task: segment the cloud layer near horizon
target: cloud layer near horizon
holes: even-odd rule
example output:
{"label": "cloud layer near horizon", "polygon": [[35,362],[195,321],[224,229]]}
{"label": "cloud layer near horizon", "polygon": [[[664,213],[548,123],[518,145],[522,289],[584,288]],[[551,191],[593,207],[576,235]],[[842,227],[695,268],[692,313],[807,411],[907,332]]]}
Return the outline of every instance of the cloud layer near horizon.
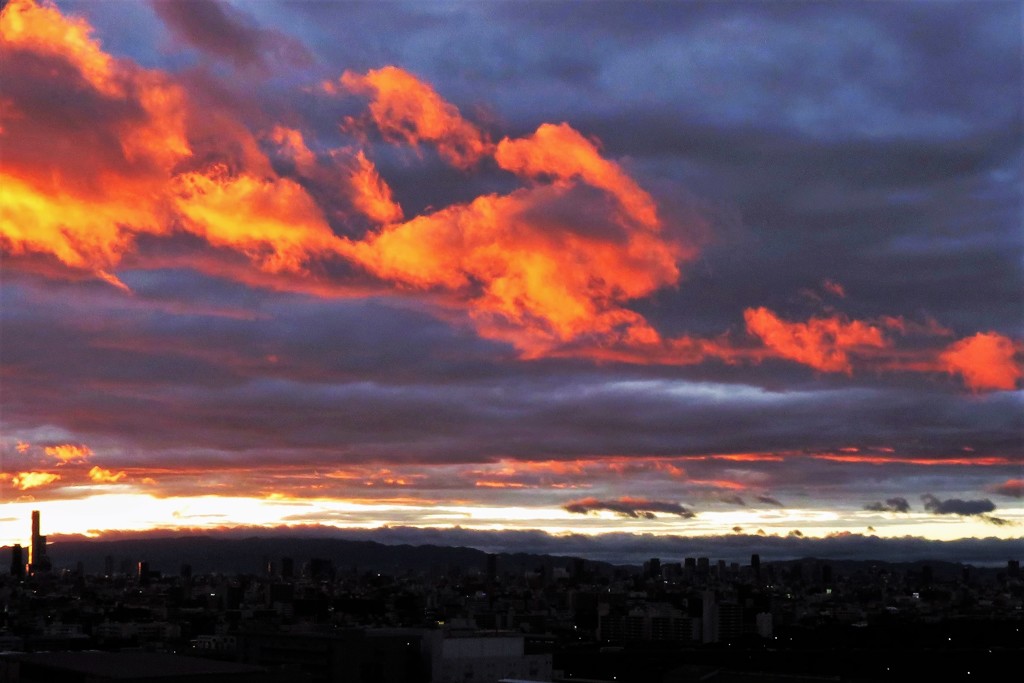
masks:
{"label": "cloud layer near horizon", "polygon": [[[12,0],[0,15],[0,52],[11,73],[0,104],[0,243],[4,256],[3,485],[38,499],[76,496],[75,486],[142,487],[165,496],[199,491],[290,495],[456,497],[678,518],[709,508],[825,497],[846,509],[903,512],[892,500],[978,501],[993,490],[1012,500],[1021,465],[1019,99],[994,94],[1021,80],[1003,21],[1020,8],[998,1],[981,8],[901,8],[922,30],[911,35],[897,19],[854,4],[783,11],[743,5],[586,8],[573,30],[599,39],[601,54],[548,39],[548,14],[568,10],[558,2],[515,16],[507,4],[453,6],[456,17],[432,16],[439,8],[401,6],[392,29],[410,39],[382,51],[358,46],[385,18],[365,6],[236,6],[221,2],[156,3],[127,11],[137,34],[121,32],[104,6]],[[466,63],[441,62],[426,20],[456,25]],[[955,25],[964,35],[956,68],[932,50]],[[797,79],[794,65],[810,63],[801,35],[835,36],[814,49],[815,72]],[[511,52],[480,52],[476,29],[502,32]],[[781,95],[762,90],[764,64],[772,64]],[[249,485],[238,474],[254,462],[268,468]],[[670,74],[635,68],[655,55]],[[982,87],[969,64],[993,64]],[[765,27],[766,42],[749,40],[751,21]],[[342,49],[323,25],[353,36]],[[443,481],[429,470],[435,464],[454,468]],[[724,42],[743,47],[731,56],[715,51]],[[857,73],[843,65],[873,55]],[[646,35],[642,51],[628,36]]]}

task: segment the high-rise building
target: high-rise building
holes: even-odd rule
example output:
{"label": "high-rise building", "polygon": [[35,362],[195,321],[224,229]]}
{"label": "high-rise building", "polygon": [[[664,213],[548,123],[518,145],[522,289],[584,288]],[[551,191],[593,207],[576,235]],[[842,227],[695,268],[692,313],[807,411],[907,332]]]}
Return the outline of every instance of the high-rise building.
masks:
{"label": "high-rise building", "polygon": [[11,559],[10,572],[11,576],[19,578],[24,577],[25,573],[25,567],[24,548],[19,544],[13,544],[11,551]]}
{"label": "high-rise building", "polygon": [[717,642],[718,638],[718,619],[717,596],[714,590],[708,590],[703,592],[701,597],[702,611],[702,642],[706,643]]}
{"label": "high-rise building", "polygon": [[29,572],[33,574],[41,572],[46,572],[50,570],[51,566],[50,561],[46,553],[46,536],[40,534],[40,512],[36,510],[31,512],[32,526],[32,530],[29,561]]}
{"label": "high-rise building", "polygon": [[644,569],[645,577],[649,579],[661,579],[661,567],[660,558],[652,558],[644,563]]}
{"label": "high-rise building", "polygon": [[719,600],[716,591],[709,590],[702,593],[702,639],[703,643],[725,642],[738,637],[742,634],[742,607],[733,600]]}

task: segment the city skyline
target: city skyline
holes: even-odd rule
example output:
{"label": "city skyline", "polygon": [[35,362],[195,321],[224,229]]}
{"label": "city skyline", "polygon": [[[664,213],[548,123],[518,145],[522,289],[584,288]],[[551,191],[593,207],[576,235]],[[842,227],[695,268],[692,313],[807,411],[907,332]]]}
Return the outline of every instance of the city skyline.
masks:
{"label": "city skyline", "polygon": [[49,538],[222,530],[380,531],[382,537],[532,547],[541,531],[574,547],[657,544],[659,538],[769,538],[810,549],[882,539],[922,549],[989,539],[996,555],[1024,538],[1024,326],[1021,217],[1022,49],[1020,3],[534,3],[42,2],[11,0],[0,15],[5,91],[0,99],[0,333],[0,546],[23,542],[30,511],[43,511]]}

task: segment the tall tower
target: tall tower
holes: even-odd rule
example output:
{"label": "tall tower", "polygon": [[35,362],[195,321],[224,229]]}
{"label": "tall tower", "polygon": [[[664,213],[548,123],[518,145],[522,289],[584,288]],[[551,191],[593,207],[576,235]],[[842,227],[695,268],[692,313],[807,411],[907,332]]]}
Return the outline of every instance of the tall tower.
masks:
{"label": "tall tower", "polygon": [[32,512],[32,532],[29,559],[29,569],[32,574],[39,572],[49,571],[50,567],[50,562],[46,552],[46,536],[40,534],[40,512],[36,510]]}

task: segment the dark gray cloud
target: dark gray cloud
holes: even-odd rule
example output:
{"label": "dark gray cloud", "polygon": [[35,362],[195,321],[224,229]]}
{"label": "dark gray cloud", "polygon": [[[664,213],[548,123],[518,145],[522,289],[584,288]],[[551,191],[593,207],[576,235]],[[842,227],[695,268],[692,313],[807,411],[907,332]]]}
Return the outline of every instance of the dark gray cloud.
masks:
{"label": "dark gray cloud", "polygon": [[588,498],[567,503],[563,507],[567,512],[578,514],[588,514],[592,512],[610,511],[625,517],[655,519],[657,513],[662,513],[676,515],[683,518],[691,518],[695,516],[694,512],[677,503],[639,498],[623,498],[612,500],[602,500],[594,498]]}
{"label": "dark gray cloud", "polygon": [[[905,477],[941,474],[927,483],[885,482],[889,486],[939,491],[955,484],[949,474],[898,463],[900,458],[959,459],[970,445],[972,457],[1001,456],[1019,449],[1021,418],[1014,394],[967,397],[950,391],[851,387],[849,377],[808,377],[795,385],[765,369],[714,366],[698,369],[604,367],[573,361],[513,362],[506,348],[398,302],[382,300],[328,301],[255,290],[182,271],[137,272],[122,275],[137,293],[127,301],[107,286],[83,287],[9,278],[2,293],[5,377],[0,400],[10,425],[52,424],[90,443],[129,439],[122,448],[126,464],[171,450],[188,461],[188,454],[248,452],[254,457],[362,460],[382,457],[421,461],[562,458],[602,455],[666,456],[758,451],[832,452],[847,446],[890,448],[896,451],[884,472]],[[791,498],[780,484],[820,486],[825,481],[877,495],[877,486],[854,464],[793,459],[792,464],[748,463],[741,467],[771,479],[748,481],[754,491],[769,486],[783,501]],[[992,476],[1014,477],[1014,466],[962,473],[980,489],[991,485]],[[719,479],[723,462],[693,462],[686,467],[693,479]],[[66,301],[74,290],[77,314],[69,317]],[[762,380],[770,389],[750,385]]]}
{"label": "dark gray cloud", "polygon": [[994,511],[997,507],[988,499],[966,500],[954,498],[942,500],[931,494],[925,494],[921,496],[925,509],[936,514],[951,514],[964,516],[981,515]]}
{"label": "dark gray cloud", "polygon": [[312,57],[306,47],[298,40],[273,29],[262,28],[235,7],[218,0],[190,0],[186,2],[177,2],[173,0],[151,0],[151,4],[157,14],[166,24],[177,38],[204,52],[229,61],[238,67],[255,66],[264,69],[268,68],[268,61],[298,66],[309,66],[312,62]]}
{"label": "dark gray cloud", "polygon": [[997,517],[990,515],[983,515],[982,518],[987,522],[996,526],[1015,526],[1018,524],[1012,521],[1002,518]]}
{"label": "dark gray cloud", "polygon": [[884,503],[880,502],[875,502],[865,505],[864,509],[870,511],[907,513],[910,509],[910,504],[904,497],[894,497],[886,499]]}
{"label": "dark gray cloud", "polygon": [[759,495],[754,497],[757,501],[768,505],[779,507],[784,507],[783,503],[776,499],[770,496],[764,495]]}

